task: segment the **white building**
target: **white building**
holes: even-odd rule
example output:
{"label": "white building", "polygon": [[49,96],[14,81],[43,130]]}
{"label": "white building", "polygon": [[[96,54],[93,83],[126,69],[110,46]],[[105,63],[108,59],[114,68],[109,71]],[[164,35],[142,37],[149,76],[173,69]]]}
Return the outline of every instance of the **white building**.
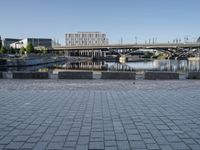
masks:
{"label": "white building", "polygon": [[200,43],[200,36],[197,41],[197,43]]}
{"label": "white building", "polygon": [[10,48],[10,45],[13,43],[20,41],[21,39],[5,38],[3,39],[2,40],[2,46],[4,46],[6,48]]}
{"label": "white building", "polygon": [[109,42],[107,38],[106,39],[106,35],[105,33],[95,32],[79,32],[75,33],[69,33],[65,34],[66,46],[96,46],[107,45]]}
{"label": "white building", "polygon": [[52,46],[52,39],[36,38],[26,38],[28,39],[24,39],[11,44],[10,43],[10,47],[15,48],[19,48],[24,47],[25,49],[28,44],[29,43],[30,43],[34,46],[32,47],[42,47],[51,48]]}

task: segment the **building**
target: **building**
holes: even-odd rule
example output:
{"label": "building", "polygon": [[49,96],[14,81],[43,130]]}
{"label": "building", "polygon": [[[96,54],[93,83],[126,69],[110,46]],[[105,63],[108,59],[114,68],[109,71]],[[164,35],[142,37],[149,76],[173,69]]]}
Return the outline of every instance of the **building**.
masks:
{"label": "building", "polygon": [[0,38],[0,49],[2,45],[1,35]]}
{"label": "building", "polygon": [[200,43],[200,36],[197,41],[197,43]]}
{"label": "building", "polygon": [[35,49],[36,48],[40,47],[51,48],[52,46],[52,39],[38,38],[26,38],[28,39],[24,39],[11,44],[10,43],[10,47],[14,48],[18,48],[25,47],[29,44],[27,43],[31,43]]}
{"label": "building", "polygon": [[2,40],[2,46],[4,46],[6,48],[10,48],[10,44],[20,41],[21,39],[5,38],[3,39]]}
{"label": "building", "polygon": [[75,33],[69,33],[65,34],[66,46],[94,46],[107,45],[108,43],[108,38],[107,40],[106,35],[105,33],[95,32],[79,32]]}

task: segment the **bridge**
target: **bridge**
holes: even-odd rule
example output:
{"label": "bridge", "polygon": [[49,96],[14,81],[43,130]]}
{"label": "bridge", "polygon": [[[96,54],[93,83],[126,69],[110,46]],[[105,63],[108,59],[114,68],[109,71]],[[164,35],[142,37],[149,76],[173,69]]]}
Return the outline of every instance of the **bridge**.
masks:
{"label": "bridge", "polygon": [[71,55],[95,57],[105,57],[105,52],[116,52],[120,54],[129,54],[134,51],[141,49],[151,49],[161,51],[166,53],[170,55],[184,55],[193,53],[195,52],[190,50],[193,50],[198,51],[200,48],[200,43],[158,43],[156,44],[115,44],[111,45],[91,46],[70,46],[54,47],[51,49],[49,50],[54,51],[64,51],[65,53],[65,55]]}
{"label": "bridge", "polygon": [[53,50],[97,50],[108,49],[106,50],[113,49],[175,49],[188,48],[192,49],[195,48],[200,48],[200,43],[178,43],[174,44],[168,43],[159,43],[157,44],[117,44],[109,45],[93,46],[67,46],[57,47],[53,47]]}

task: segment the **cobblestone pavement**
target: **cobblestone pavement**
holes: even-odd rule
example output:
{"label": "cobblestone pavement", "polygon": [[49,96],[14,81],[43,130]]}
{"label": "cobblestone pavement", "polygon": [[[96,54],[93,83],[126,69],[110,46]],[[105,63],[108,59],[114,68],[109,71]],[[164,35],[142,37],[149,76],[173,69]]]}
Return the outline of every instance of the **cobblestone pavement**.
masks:
{"label": "cobblestone pavement", "polygon": [[94,80],[0,80],[0,149],[27,149],[42,150],[46,149],[83,150],[93,149],[118,150],[126,150],[137,149],[143,150],[147,149],[154,150],[158,149],[169,150],[173,149],[182,150],[189,149],[200,150],[200,81],[191,80],[167,81],[136,81]]}

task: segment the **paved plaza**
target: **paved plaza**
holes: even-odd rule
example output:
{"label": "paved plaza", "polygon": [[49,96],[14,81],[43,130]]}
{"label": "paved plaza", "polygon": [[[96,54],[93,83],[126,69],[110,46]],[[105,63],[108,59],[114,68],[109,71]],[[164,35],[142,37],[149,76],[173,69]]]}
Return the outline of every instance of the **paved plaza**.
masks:
{"label": "paved plaza", "polygon": [[17,149],[52,150],[56,149],[73,150],[144,150],[155,150],[159,149],[166,150],[186,150],[191,149],[196,150],[200,150],[200,81],[196,80],[157,81],[139,80],[134,81],[116,80],[58,80],[54,79],[44,80],[8,80],[4,79],[0,81],[0,149]]}

